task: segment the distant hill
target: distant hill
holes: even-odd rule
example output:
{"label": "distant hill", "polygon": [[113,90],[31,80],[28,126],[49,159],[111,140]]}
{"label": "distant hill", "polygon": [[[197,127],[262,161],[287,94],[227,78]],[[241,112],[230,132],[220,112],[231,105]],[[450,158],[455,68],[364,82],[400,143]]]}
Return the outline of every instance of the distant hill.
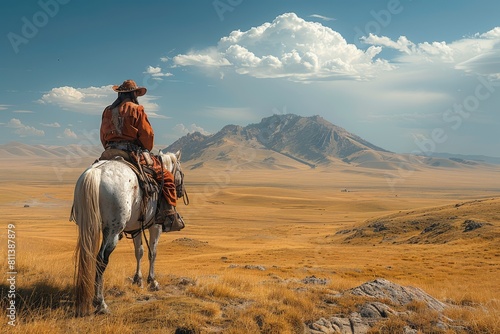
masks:
{"label": "distant hill", "polygon": [[344,243],[360,244],[375,243],[402,244],[440,244],[473,239],[497,242],[500,238],[500,223],[498,213],[500,209],[500,198],[490,198],[461,202],[450,205],[406,211],[371,219],[352,229],[338,231],[336,235],[328,238],[338,240]]}
{"label": "distant hill", "polygon": [[479,163],[465,160],[434,157],[422,157],[394,153],[379,147],[346,130],[327,121],[319,116],[304,117],[292,114],[285,115],[275,115],[262,119],[260,123],[245,126],[227,125],[218,132],[211,135],[204,135],[198,132],[184,136],[165,149],[165,151],[175,151],[182,149],[182,161],[192,168],[198,168],[204,166],[218,166],[222,168],[238,166],[238,168],[270,168],[275,169],[298,168],[313,168],[321,166],[338,165],[350,165],[362,167],[382,169],[417,169],[421,167],[471,167]]}
{"label": "distant hill", "polygon": [[[333,167],[357,167],[386,170],[418,170],[424,168],[472,168],[493,163],[500,163],[500,158],[438,154],[429,157],[394,153],[370,143],[359,136],[329,122],[319,116],[304,117],[293,114],[282,114],[264,118],[258,123],[245,126],[226,125],[217,133],[210,135],[204,135],[198,132],[192,133],[180,138],[163,151],[182,151],[182,160],[185,167],[190,169],[207,167],[226,170],[243,169],[307,169],[319,167],[328,168]],[[50,159],[74,157],[99,157],[102,151],[101,146],[69,145],[64,146],[30,145],[16,142],[0,145],[0,159],[8,159],[17,157]]]}
{"label": "distant hill", "polygon": [[102,147],[81,145],[51,146],[53,145],[32,145],[16,142],[11,142],[6,144],[0,145],[0,158],[24,157],[25,158],[64,158],[70,156],[89,156],[99,157],[102,151]]}
{"label": "distant hill", "polygon": [[480,155],[463,155],[459,154],[441,153],[433,153],[432,156],[440,158],[451,159],[449,160],[460,161],[468,161],[484,163],[495,164],[500,164],[500,157],[495,157]]}

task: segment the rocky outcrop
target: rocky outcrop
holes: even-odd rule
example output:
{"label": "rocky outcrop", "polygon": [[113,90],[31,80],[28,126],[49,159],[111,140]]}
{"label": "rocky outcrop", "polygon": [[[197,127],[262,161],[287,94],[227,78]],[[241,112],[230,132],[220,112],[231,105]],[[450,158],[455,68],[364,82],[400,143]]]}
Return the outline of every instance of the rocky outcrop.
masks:
{"label": "rocky outcrop", "polygon": [[[382,321],[386,321],[392,317],[399,317],[404,321],[411,318],[413,312],[415,312],[412,307],[404,307],[413,304],[418,304],[420,313],[424,307],[431,312],[438,312],[438,320],[435,325],[438,329],[444,330],[452,327],[446,323],[452,320],[443,316],[441,312],[450,306],[434,298],[420,289],[413,287],[404,287],[391,282],[385,279],[377,279],[373,281],[365,283],[357,287],[339,294],[336,298],[362,297],[366,297],[366,302],[359,305],[356,311],[348,314],[337,314],[327,318],[321,318],[307,325],[309,334],[366,334],[373,326]],[[418,329],[412,327],[411,321],[401,327],[401,333],[406,334],[414,334],[418,333]]]}
{"label": "rocky outcrop", "polygon": [[420,302],[424,302],[428,308],[438,311],[443,311],[447,305],[437,300],[420,289],[413,287],[404,287],[384,279],[378,279],[373,281],[365,283],[347,292],[353,295],[369,297],[380,300],[389,300],[394,305],[398,305],[402,306],[414,301]]}

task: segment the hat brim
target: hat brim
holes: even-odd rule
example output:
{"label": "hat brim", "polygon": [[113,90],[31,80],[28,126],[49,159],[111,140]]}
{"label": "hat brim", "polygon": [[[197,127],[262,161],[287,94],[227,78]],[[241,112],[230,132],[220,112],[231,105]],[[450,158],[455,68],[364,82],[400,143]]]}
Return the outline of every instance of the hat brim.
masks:
{"label": "hat brim", "polygon": [[114,91],[119,93],[124,92],[130,92],[137,91],[137,96],[142,96],[146,94],[147,90],[145,87],[139,87],[135,89],[129,90],[119,90],[120,86],[116,85],[111,88],[114,90]]}

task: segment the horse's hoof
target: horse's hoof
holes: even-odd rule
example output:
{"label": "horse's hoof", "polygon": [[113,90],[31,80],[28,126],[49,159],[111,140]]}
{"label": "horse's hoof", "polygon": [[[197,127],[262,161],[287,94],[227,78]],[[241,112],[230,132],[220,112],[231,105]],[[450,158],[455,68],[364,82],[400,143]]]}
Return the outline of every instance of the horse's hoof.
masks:
{"label": "horse's hoof", "polygon": [[102,306],[97,309],[96,308],[95,314],[97,315],[101,315],[110,314],[109,308],[106,306],[102,307]]}
{"label": "horse's hoof", "polygon": [[103,300],[102,302],[97,305],[94,314],[98,315],[109,314],[110,312],[107,305]]}
{"label": "horse's hoof", "polygon": [[136,285],[141,288],[143,288],[143,282],[142,278],[138,278],[134,277],[132,284],[135,285]]}
{"label": "horse's hoof", "polygon": [[149,285],[149,290],[152,291],[158,291],[160,290],[160,286],[158,282],[155,280],[156,281],[152,281]]}

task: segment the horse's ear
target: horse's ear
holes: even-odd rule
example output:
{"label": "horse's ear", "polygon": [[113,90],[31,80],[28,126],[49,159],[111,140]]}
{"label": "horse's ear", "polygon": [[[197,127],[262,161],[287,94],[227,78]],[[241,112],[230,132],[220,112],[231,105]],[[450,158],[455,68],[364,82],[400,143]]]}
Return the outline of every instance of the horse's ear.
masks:
{"label": "horse's ear", "polygon": [[176,157],[179,162],[181,159],[181,152],[179,149],[175,154]]}

